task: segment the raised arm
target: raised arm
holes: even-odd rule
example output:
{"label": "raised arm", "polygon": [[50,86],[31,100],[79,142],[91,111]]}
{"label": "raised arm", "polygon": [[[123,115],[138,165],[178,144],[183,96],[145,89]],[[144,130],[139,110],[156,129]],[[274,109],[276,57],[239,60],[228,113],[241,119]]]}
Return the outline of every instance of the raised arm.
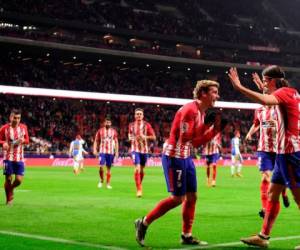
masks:
{"label": "raised arm", "polygon": [[266,94],[262,94],[258,92],[253,91],[243,86],[241,82],[240,81],[238,73],[236,68],[230,68],[229,73],[228,75],[232,84],[234,88],[249,98],[264,105],[278,105],[279,103],[275,96]]}

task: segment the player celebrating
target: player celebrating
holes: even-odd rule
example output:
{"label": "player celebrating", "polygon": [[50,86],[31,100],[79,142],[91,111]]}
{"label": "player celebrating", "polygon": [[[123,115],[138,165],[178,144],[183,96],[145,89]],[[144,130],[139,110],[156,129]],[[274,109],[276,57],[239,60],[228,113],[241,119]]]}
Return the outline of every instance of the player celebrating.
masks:
{"label": "player celebrating", "polygon": [[135,121],[129,124],[128,133],[128,137],[131,143],[131,151],[133,162],[135,166],[134,174],[134,178],[136,185],[137,192],[136,195],[138,198],[142,196],[142,182],[145,174],[144,169],[146,164],[149,151],[148,144],[148,140],[156,140],[156,136],[152,127],[148,122],[144,121],[144,110],[138,107],[135,111]]}
{"label": "player celebrating", "polygon": [[240,152],[240,131],[236,130],[238,131],[235,131],[235,135],[231,140],[231,175],[232,177],[236,176],[238,177],[242,177],[241,171],[242,169],[242,164],[243,160],[242,156]]}
{"label": "player celebrating", "polygon": [[[3,162],[4,166],[3,173],[5,176],[5,182],[4,187],[6,195],[6,204],[11,205],[13,201],[13,193],[14,189],[22,183],[25,169],[24,162],[24,157],[23,153],[25,144],[29,144],[29,139],[27,127],[25,124],[20,123],[21,119],[21,111],[17,109],[13,109],[10,114],[9,120],[10,122],[0,128],[0,144],[2,144],[4,153]],[[15,176],[14,182],[12,177],[13,173]]]}
{"label": "player celebrating", "polygon": [[[274,169],[276,154],[277,146],[276,142],[278,133],[277,132],[278,129],[283,129],[282,126],[277,127],[277,123],[282,123],[282,121],[279,122],[278,119],[280,119],[280,113],[279,106],[262,106],[255,111],[254,119],[253,124],[246,136],[246,141],[250,141],[252,139],[252,135],[259,129],[259,140],[258,144],[257,153],[259,161],[259,168],[262,177],[261,182],[260,189],[262,209],[259,212],[260,217],[264,218],[267,203],[268,199],[268,190],[270,185],[271,177],[271,173]],[[253,73],[253,79],[256,84],[261,91],[262,89],[264,93],[272,94],[279,86],[274,86],[274,89],[269,89],[265,88],[263,83],[257,73]],[[285,188],[282,193],[282,197],[284,206],[287,207],[289,206],[289,201],[286,192]]]}
{"label": "player celebrating", "polygon": [[142,246],[144,246],[144,240],[147,228],[152,222],[162,216],[170,210],[182,204],[182,208],[183,225],[181,239],[183,244],[193,245],[200,244],[208,244],[199,240],[192,236],[192,227],[194,218],[197,195],[197,189],[196,170],[190,154],[191,148],[193,146],[197,147],[212,139],[220,130],[221,124],[219,115],[216,125],[209,127],[204,124],[205,111],[209,108],[214,106],[215,102],[219,97],[218,91],[219,83],[208,80],[198,81],[193,93],[195,100],[185,105],[178,110],[174,119],[165,151],[162,157],[162,162],[168,190],[173,195],[159,202],[153,210],[152,210],[144,217],[135,221],[136,233],[136,240]]}
{"label": "player celebrating", "polygon": [[99,172],[100,180],[98,184],[98,188],[101,188],[103,186],[104,178],[104,167],[106,164],[106,186],[108,189],[112,189],[112,186],[110,185],[111,175],[111,168],[114,160],[114,156],[119,157],[119,152],[118,135],[116,131],[112,126],[112,120],[107,116],[104,122],[104,127],[100,128],[97,132],[95,138],[93,148],[93,152],[95,156],[99,155],[100,163],[99,161],[100,167]]}
{"label": "player celebrating", "polygon": [[75,140],[72,141],[70,145],[69,152],[69,157],[72,157],[73,159],[73,171],[75,175],[79,175],[79,171],[83,171],[83,169],[84,159],[83,154],[88,154],[88,152],[84,150],[83,146],[85,142],[81,137],[80,135],[77,135]]}
{"label": "player celebrating", "polygon": [[[267,247],[269,243],[269,236],[273,225],[280,211],[280,205],[279,201],[280,195],[286,186],[289,187],[299,208],[300,208],[300,171],[299,167],[300,155],[300,142],[299,138],[300,130],[300,96],[297,90],[288,86],[288,83],[285,79],[285,75],[281,68],[277,66],[268,66],[263,72],[263,81],[268,89],[272,89],[281,84],[281,87],[271,94],[261,94],[244,87],[241,83],[236,68],[231,68],[229,75],[231,81],[235,89],[236,89],[248,97],[264,105],[279,105],[282,115],[278,121],[282,123],[284,130],[279,129],[277,132],[277,151],[275,168],[274,169],[269,190],[268,202],[266,208],[265,215],[261,231],[257,235],[246,238],[242,238],[241,241],[249,245],[253,245],[261,247]],[[300,249],[299,245],[296,249]]]}
{"label": "player celebrating", "polygon": [[[215,187],[216,185],[217,165],[218,164],[216,164],[219,158],[219,154],[221,146],[221,134],[219,133],[210,141],[204,145],[202,154],[205,155],[206,159],[206,164],[207,184],[209,188],[210,186]],[[211,166],[213,171],[212,175],[212,179],[211,181],[210,174]]]}

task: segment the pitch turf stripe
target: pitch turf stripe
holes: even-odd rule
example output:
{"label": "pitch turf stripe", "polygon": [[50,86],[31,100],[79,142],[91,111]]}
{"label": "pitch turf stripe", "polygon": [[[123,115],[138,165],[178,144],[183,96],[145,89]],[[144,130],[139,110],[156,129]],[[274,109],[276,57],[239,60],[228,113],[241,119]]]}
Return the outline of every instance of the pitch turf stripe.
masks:
{"label": "pitch turf stripe", "polygon": [[[187,248],[170,249],[171,250],[181,250],[186,249],[190,250],[195,249],[210,249],[222,247],[228,247],[233,246],[242,245],[243,243],[239,241],[240,242],[231,242],[225,243],[215,244],[204,246],[186,247]],[[270,241],[283,241],[296,239],[300,239],[300,235],[296,235],[298,236],[291,236],[281,237],[271,238]]]}
{"label": "pitch turf stripe", "polygon": [[98,244],[89,243],[85,242],[79,242],[77,241],[64,239],[51,237],[38,235],[29,234],[14,232],[8,231],[4,231],[0,230],[0,234],[6,235],[15,236],[26,238],[41,240],[45,241],[49,241],[57,243],[62,243],[67,244],[93,248],[100,249],[119,250],[128,250],[125,248],[116,247],[110,246],[106,246]]}

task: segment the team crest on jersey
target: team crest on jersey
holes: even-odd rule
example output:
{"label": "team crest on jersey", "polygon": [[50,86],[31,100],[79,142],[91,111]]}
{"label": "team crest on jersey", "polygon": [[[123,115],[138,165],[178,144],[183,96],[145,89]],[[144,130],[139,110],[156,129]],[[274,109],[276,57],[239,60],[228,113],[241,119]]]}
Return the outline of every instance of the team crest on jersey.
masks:
{"label": "team crest on jersey", "polygon": [[180,131],[183,133],[187,132],[189,127],[188,123],[186,122],[182,122],[180,126]]}

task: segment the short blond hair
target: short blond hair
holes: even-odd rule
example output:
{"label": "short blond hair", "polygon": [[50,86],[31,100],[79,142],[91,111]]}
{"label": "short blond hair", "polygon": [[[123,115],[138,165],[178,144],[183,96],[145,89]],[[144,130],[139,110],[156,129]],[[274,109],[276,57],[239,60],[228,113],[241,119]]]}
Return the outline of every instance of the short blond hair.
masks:
{"label": "short blond hair", "polygon": [[219,83],[215,81],[209,80],[198,80],[196,85],[193,91],[193,95],[194,99],[199,99],[201,97],[201,93],[202,91],[207,92],[211,86],[215,86],[215,87],[219,88]]}

